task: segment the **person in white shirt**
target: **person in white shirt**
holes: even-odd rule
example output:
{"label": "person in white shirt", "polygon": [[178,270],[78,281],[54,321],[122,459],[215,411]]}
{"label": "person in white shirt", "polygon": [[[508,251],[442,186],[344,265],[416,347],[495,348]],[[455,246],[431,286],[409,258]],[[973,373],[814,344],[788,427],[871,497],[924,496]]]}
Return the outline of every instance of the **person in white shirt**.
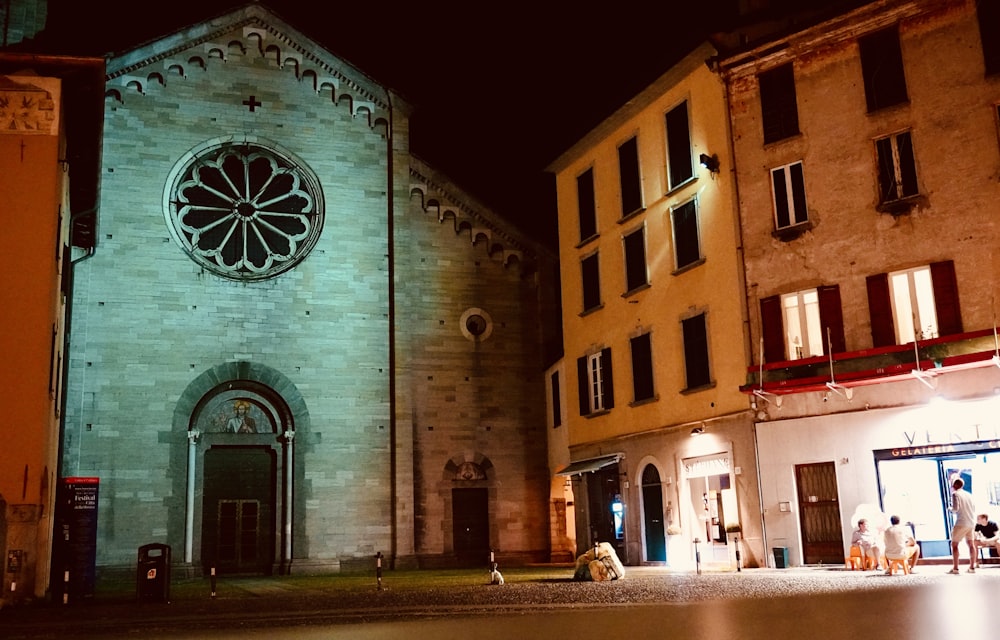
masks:
{"label": "person in white shirt", "polygon": [[882,551],[882,545],[879,538],[874,531],[869,528],[868,521],[864,518],[858,519],[857,528],[853,533],[851,544],[860,548],[863,557],[871,561],[871,567],[873,570],[879,567]]}
{"label": "person in white shirt", "polygon": [[951,543],[953,566],[949,574],[959,574],[959,551],[960,541],[964,539],[968,545],[969,553],[969,573],[975,573],[975,566],[977,554],[974,536],[974,529],[976,522],[975,506],[971,494],[964,489],[964,481],[960,478],[956,478],[952,484],[953,488],[951,510],[956,516],[951,535]]}
{"label": "person in white shirt", "polygon": [[[911,574],[919,559],[920,551],[909,527],[901,524],[899,516],[893,514],[890,518],[891,525],[885,532],[885,555],[888,560],[904,560],[909,566]],[[891,570],[886,570],[886,575],[891,575]]]}

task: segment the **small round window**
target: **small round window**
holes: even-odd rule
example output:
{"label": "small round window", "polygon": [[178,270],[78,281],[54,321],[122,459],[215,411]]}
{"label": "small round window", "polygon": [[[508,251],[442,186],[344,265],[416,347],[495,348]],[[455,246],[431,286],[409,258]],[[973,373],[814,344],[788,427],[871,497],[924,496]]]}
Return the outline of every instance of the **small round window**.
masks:
{"label": "small round window", "polygon": [[463,313],[460,322],[460,328],[463,334],[466,338],[475,342],[481,342],[487,339],[491,335],[493,328],[493,323],[491,318],[487,312],[478,308],[470,308]]}
{"label": "small round window", "polygon": [[242,141],[217,144],[191,154],[175,167],[173,182],[168,185],[166,215],[173,235],[193,260],[218,275],[236,280],[255,280],[273,277],[293,267],[305,257],[315,244],[322,229],[323,213],[321,191],[313,174],[288,156],[259,144]]}

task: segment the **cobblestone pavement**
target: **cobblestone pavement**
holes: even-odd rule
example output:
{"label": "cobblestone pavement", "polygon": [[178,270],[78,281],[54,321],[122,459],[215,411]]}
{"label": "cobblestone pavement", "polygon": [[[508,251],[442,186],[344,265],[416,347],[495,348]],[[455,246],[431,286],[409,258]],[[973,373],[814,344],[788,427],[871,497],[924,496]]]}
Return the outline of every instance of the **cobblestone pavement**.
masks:
{"label": "cobblestone pavement", "polygon": [[947,575],[950,565],[919,566],[916,574],[888,576],[879,571],[846,571],[842,567],[771,569],[747,569],[740,572],[676,572],[657,567],[628,567],[624,579],[598,583],[572,581],[572,567],[535,567],[508,570],[505,585],[489,585],[486,571],[384,572],[381,590],[374,575],[219,579],[215,598],[211,597],[208,579],[174,580],[168,602],[137,602],[134,589],[124,583],[100,585],[94,598],[78,604],[34,604],[0,609],[0,638],[36,638],[78,636],[101,637],[101,629],[118,634],[195,625],[272,624],[350,623],[490,613],[611,607],[639,604],[690,603],[721,600],[769,599],[810,594],[840,594],[871,590],[912,589],[927,585],[977,582],[989,589],[1000,587],[1000,566],[981,567],[976,574]]}

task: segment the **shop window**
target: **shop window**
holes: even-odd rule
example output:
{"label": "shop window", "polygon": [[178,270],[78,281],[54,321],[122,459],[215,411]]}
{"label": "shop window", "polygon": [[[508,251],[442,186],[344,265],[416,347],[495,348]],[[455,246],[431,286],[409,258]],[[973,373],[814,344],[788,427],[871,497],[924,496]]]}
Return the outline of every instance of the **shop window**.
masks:
{"label": "shop window", "polygon": [[875,140],[878,167],[879,201],[882,206],[890,205],[904,199],[918,194],[915,162],[910,132],[906,131]]}
{"label": "shop window", "polygon": [[691,390],[711,384],[706,321],[706,315],[702,313],[682,321],[682,328],[684,348],[686,380],[686,389]]}
{"label": "shop window", "polygon": [[804,186],[803,169],[801,161],[791,164],[771,169],[772,192],[774,208],[775,226],[777,230],[787,229],[808,222],[808,217]]}
{"label": "shop window", "polygon": [[671,215],[676,269],[680,270],[700,262],[702,258],[700,244],[697,201],[695,198],[672,210]]}
{"label": "shop window", "polygon": [[578,358],[578,383],[580,407],[580,415],[590,415],[610,410],[614,404],[612,365],[610,348],[606,348],[598,352]]}
{"label": "shop window", "polygon": [[826,285],[812,289],[764,298],[760,302],[762,325],[764,361],[770,363],[812,357],[829,354],[829,348],[835,353],[846,351],[839,285]]}
{"label": "shop window", "polygon": [[962,323],[953,261],[946,261],[929,265],[895,272],[872,275],[867,278],[867,286],[873,343],[875,347],[908,343],[962,332]]}
{"label": "shop window", "polygon": [[693,178],[693,163],[691,147],[688,108],[686,100],[669,111],[666,115],[666,121],[669,189],[673,189]]}
{"label": "shop window", "polygon": [[581,263],[583,298],[583,312],[587,312],[601,307],[598,254],[595,253],[583,259]]}
{"label": "shop window", "polygon": [[648,278],[646,258],[644,227],[640,227],[623,238],[626,278],[626,292],[632,292],[648,284]]}
{"label": "shop window", "polygon": [[898,29],[894,26],[868,35],[859,39],[860,54],[867,107],[869,113],[908,101]]}
{"label": "shop window", "polygon": [[792,64],[788,63],[759,75],[759,81],[764,144],[772,143],[799,134],[795,84]]}
{"label": "shop window", "polygon": [[654,397],[653,370],[650,334],[646,333],[630,339],[634,398],[635,402],[651,399]]}
{"label": "shop window", "polygon": [[577,177],[578,211],[579,217],[580,239],[581,243],[597,235],[596,211],[593,169],[589,169]]}
{"label": "shop window", "polygon": [[637,142],[637,137],[632,137],[618,148],[622,210],[622,218],[626,217],[638,212],[642,207],[641,183]]}

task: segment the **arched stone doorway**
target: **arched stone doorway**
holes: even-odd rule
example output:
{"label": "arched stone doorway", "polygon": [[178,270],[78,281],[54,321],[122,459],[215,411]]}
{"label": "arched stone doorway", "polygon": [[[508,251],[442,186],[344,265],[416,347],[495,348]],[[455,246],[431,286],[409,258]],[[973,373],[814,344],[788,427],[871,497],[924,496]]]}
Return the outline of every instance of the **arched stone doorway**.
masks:
{"label": "arched stone doorway", "polygon": [[207,573],[214,568],[219,575],[288,573],[291,564],[293,527],[292,513],[295,478],[294,438],[296,425],[309,420],[301,397],[287,379],[271,369],[248,363],[227,363],[204,373],[185,390],[175,413],[175,425],[187,414],[188,468],[184,561],[199,566]]}

